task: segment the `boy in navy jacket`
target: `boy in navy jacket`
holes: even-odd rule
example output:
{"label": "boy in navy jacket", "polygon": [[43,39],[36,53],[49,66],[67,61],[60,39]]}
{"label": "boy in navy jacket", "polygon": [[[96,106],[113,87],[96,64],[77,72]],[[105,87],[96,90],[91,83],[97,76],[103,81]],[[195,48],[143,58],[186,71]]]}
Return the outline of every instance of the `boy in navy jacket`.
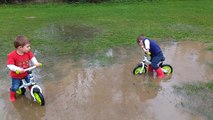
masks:
{"label": "boy in navy jacket", "polygon": [[140,47],[145,51],[145,53],[150,55],[151,57],[151,63],[148,67],[148,71],[151,72],[153,71],[153,68],[157,73],[157,77],[160,78],[164,78],[164,76],[165,76],[163,72],[159,66],[158,64],[161,60],[165,59],[161,49],[160,47],[155,41],[145,37],[144,35],[139,35],[137,39],[137,42]]}

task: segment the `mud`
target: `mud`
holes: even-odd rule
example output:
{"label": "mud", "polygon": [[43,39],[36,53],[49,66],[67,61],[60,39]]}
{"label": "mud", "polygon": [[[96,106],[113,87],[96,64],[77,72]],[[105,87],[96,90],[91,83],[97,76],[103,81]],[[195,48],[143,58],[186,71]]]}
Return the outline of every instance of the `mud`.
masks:
{"label": "mud", "polygon": [[162,80],[156,79],[155,75],[151,74],[139,76],[131,74],[133,69],[141,59],[142,55],[142,51],[136,46],[109,49],[104,55],[104,59],[98,59],[94,60],[82,59],[78,61],[72,61],[68,56],[46,62],[44,68],[38,71],[36,76],[40,80],[40,84],[44,92],[46,104],[43,108],[36,103],[33,103],[28,92],[25,96],[19,96],[16,102],[13,103],[9,102],[9,96],[10,78],[8,77],[7,68],[2,69],[0,76],[1,81],[0,88],[0,115],[2,120],[30,120],[28,119],[35,120],[167,120],[172,118],[174,120],[208,120],[207,115],[188,109],[187,104],[182,105],[184,98],[174,93],[174,85],[181,85],[189,83],[205,82],[209,82],[213,80],[213,70],[210,64],[213,64],[213,53],[205,50],[206,45],[198,42],[163,42],[161,45],[165,55],[166,59],[165,63],[172,64],[174,71],[174,73]]}

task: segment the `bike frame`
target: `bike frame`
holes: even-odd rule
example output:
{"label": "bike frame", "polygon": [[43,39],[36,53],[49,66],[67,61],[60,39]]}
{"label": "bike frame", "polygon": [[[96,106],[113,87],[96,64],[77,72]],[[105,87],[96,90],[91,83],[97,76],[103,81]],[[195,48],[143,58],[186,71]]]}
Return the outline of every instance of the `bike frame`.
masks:
{"label": "bike frame", "polygon": [[[35,81],[33,76],[31,72],[30,74],[29,74],[31,78],[30,77],[30,82],[28,83],[24,80],[26,79],[22,79],[22,85],[18,88],[27,88],[27,87],[32,85],[32,87],[30,91],[31,96],[33,97],[33,101],[36,101],[35,97],[33,93],[33,91],[35,88],[39,89],[40,93],[42,93],[42,90],[40,86],[39,85],[35,85],[37,84],[36,81]],[[30,71],[38,67],[35,66],[33,66],[31,67],[23,70],[26,71]]]}
{"label": "bike frame", "polygon": [[141,74],[146,64],[151,64],[151,63],[148,59],[146,53],[143,57],[141,62],[139,63],[142,64],[142,69],[141,67],[140,74]]}
{"label": "bike frame", "polygon": [[[144,54],[144,55],[141,62],[139,63],[142,64],[142,67],[139,73],[141,74],[146,64],[148,65],[152,63],[151,62],[149,59],[148,61],[147,54]],[[168,71],[162,68],[161,67],[162,71],[165,73],[168,73]],[[160,61],[158,64],[161,68],[160,63],[161,64],[163,64],[163,61]]]}

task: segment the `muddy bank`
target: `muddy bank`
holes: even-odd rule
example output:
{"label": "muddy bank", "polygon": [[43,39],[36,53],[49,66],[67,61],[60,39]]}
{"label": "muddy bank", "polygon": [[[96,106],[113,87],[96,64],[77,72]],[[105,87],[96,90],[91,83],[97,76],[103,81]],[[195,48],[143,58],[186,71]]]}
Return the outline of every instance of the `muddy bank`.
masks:
{"label": "muddy bank", "polygon": [[206,115],[202,113],[191,111],[190,109],[186,109],[187,106],[180,106],[184,99],[182,96],[175,94],[173,86],[176,85],[181,85],[189,83],[208,82],[213,80],[213,69],[208,65],[213,63],[213,53],[205,50],[205,44],[194,42],[166,43],[166,42],[161,44],[162,48],[166,57],[165,63],[168,63],[172,65],[174,69],[174,73],[163,80],[154,79],[152,74],[148,75],[136,76],[131,73],[133,69],[141,59],[142,53],[138,46],[134,46],[121,48],[119,47],[108,50],[104,55],[104,59],[98,58],[94,60],[90,59],[82,59],[78,61],[72,61],[69,56],[53,60],[49,60],[42,69],[38,73],[44,93],[46,104],[43,108],[31,101],[29,94],[19,97],[15,103],[10,103],[8,100],[8,93],[5,89],[10,87],[10,78],[5,76],[7,71],[6,69],[2,70],[4,74],[1,74],[1,84],[0,88],[2,92],[0,94],[0,116],[5,120],[11,120],[15,118],[18,120],[39,120],[37,119],[46,120],[101,120],[152,120],[166,120],[172,118],[175,120],[204,120],[208,119]]}

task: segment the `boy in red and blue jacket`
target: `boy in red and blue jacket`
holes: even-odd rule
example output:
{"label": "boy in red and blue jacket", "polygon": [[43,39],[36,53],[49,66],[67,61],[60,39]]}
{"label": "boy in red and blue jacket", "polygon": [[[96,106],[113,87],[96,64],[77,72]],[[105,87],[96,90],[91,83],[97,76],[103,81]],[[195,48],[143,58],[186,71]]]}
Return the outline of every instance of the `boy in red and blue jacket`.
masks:
{"label": "boy in red and blue jacket", "polygon": [[[12,79],[12,85],[10,89],[10,101],[13,102],[16,100],[16,92],[18,89],[21,83],[21,80],[24,79],[25,79],[28,84],[30,81],[30,76],[29,76],[27,71],[25,71],[23,70],[30,67],[30,61],[32,61],[34,65],[38,67],[39,66],[42,64],[38,62],[31,51],[30,50],[30,41],[27,37],[20,35],[15,38],[14,43],[15,50],[14,50],[8,54],[7,65],[7,66],[10,70],[10,75]],[[19,71],[20,73],[21,74],[16,74],[16,71]],[[32,86],[29,86],[29,90],[31,87]]]}

